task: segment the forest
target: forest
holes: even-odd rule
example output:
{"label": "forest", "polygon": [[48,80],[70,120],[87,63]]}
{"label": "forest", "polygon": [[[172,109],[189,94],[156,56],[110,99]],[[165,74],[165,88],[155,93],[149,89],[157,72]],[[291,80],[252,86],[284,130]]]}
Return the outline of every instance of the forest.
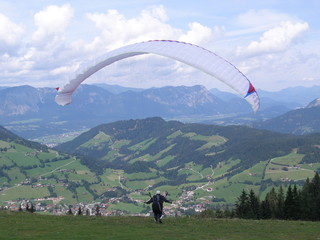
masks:
{"label": "forest", "polygon": [[298,189],[297,185],[289,185],[286,192],[281,185],[277,192],[273,187],[263,200],[260,200],[258,196],[251,189],[249,193],[243,190],[236,203],[235,214],[237,217],[247,219],[274,219],[297,220],[303,220],[320,221],[320,178],[317,172],[312,180],[307,179],[301,189]]}

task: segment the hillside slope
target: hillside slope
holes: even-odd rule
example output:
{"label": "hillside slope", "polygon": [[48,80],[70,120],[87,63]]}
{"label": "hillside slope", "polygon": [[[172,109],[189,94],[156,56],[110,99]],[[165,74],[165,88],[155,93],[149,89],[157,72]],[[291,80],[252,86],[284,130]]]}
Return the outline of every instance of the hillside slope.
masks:
{"label": "hillside slope", "polygon": [[49,203],[57,203],[61,202],[71,204],[85,199],[78,198],[76,190],[72,187],[76,184],[83,187],[83,181],[90,179],[90,183],[98,181],[96,175],[91,171],[77,159],[67,154],[63,154],[51,149],[44,145],[26,140],[16,135],[4,128],[0,126],[0,206],[4,203],[7,205],[17,202],[19,203],[24,200],[33,200],[45,206]]}
{"label": "hillside slope", "polygon": [[261,129],[265,129],[278,132],[286,133],[290,133],[298,135],[309,134],[309,133],[320,132],[320,106],[317,105],[317,101],[316,100],[309,104],[309,107],[299,109],[290,111],[282,115],[275,118],[253,124],[254,127]]}
{"label": "hillside slope", "polygon": [[[166,168],[181,166],[187,162],[195,161],[206,166],[215,166],[221,161],[229,159],[239,159],[242,161],[237,166],[241,170],[259,162],[290,153],[294,149],[298,149],[310,144],[310,140],[316,142],[320,140],[319,135],[305,136],[296,136],[255,129],[244,126],[222,126],[199,124],[185,124],[175,121],[166,121],[160,118],[149,118],[141,120],[136,120],[120,121],[108,124],[100,125],[83,134],[71,141],[58,146],[56,149],[70,153],[89,157],[97,161],[104,162],[117,166],[129,164],[139,161],[148,163],[168,157],[173,158],[162,166]],[[158,154],[156,158],[146,160],[145,155],[154,156]]]}
{"label": "hillside slope", "polygon": [[58,146],[59,150],[83,156],[88,167],[94,171],[103,175],[111,169],[121,169],[122,187],[127,190],[158,189],[170,189],[179,199],[189,191],[193,190],[193,194],[198,194],[198,198],[211,199],[215,196],[213,201],[234,202],[241,188],[254,189],[262,194],[269,187],[289,181],[300,181],[313,176],[315,170],[320,168],[318,158],[320,154],[318,146],[320,142],[320,134],[304,136],[298,136],[283,134],[241,126],[219,126],[200,124],[185,124],[175,121],[165,121],[160,118],[147,118],[149,119],[122,121],[98,126],[67,143]]}
{"label": "hillside slope", "polygon": [[61,136],[67,133],[77,134],[100,124],[133,118],[143,118],[157,116],[168,119],[178,119],[184,122],[198,122],[222,125],[239,124],[250,124],[254,121],[270,119],[307,104],[306,102],[318,97],[319,87],[309,88],[289,89],[278,92],[272,92],[258,91],[261,98],[261,108],[257,114],[253,114],[252,110],[246,101],[238,96],[231,93],[222,92],[216,89],[210,91],[199,85],[189,87],[183,86],[171,86],[147,89],[133,89],[114,86],[103,85],[104,88],[92,85],[83,84],[78,88],[73,97],[73,103],[64,107],[57,105],[54,100],[56,93],[55,88],[36,88],[29,86],[23,86],[0,88],[0,121],[6,128],[27,139],[33,139],[51,145],[63,142]]}
{"label": "hillside slope", "polygon": [[[303,182],[306,178],[314,176],[314,172],[320,169],[319,156],[320,134],[301,136],[282,134],[240,126],[217,126],[201,124],[186,124],[176,121],[165,121],[160,118],[146,118],[148,119],[121,121],[100,125],[81,135],[72,141],[61,145],[58,149],[68,154],[22,139],[1,127],[0,154],[0,202],[11,205],[29,199],[36,203],[38,208],[59,213],[68,210],[68,205],[80,203],[85,206],[92,206],[97,203],[103,203],[105,213],[111,214],[134,213],[147,213],[150,209],[142,203],[148,199],[148,192],[157,190],[168,191],[175,204],[168,209],[168,215],[203,209],[214,204],[233,204],[243,189],[252,189],[261,195],[265,194],[271,187],[276,186]],[[73,157],[70,153],[78,155]]]}

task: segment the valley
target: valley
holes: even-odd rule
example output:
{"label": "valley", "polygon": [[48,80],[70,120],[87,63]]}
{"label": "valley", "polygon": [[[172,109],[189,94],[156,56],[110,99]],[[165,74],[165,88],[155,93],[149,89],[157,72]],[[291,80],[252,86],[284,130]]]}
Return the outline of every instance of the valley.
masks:
{"label": "valley", "polygon": [[149,214],[150,207],[143,204],[155,190],[168,191],[170,199],[175,202],[171,205],[166,205],[165,211],[167,215],[185,215],[216,206],[232,206],[243,189],[252,189],[262,197],[273,187],[284,186],[303,183],[307,178],[312,178],[320,168],[318,159],[320,139],[319,134],[303,136],[295,136],[264,131],[241,126],[220,126],[200,124],[187,124],[175,121],[166,121],[160,118],[146,118],[148,119],[121,121],[101,125],[83,133],[73,140],[60,145],[53,149],[21,138],[4,129],[1,134],[0,150],[0,201],[2,206],[18,209],[21,203],[30,200],[38,210],[58,214],[65,214],[71,206],[75,213],[80,206],[84,209],[95,209],[98,205],[104,215],[135,214],[142,215]]}
{"label": "valley", "polygon": [[0,88],[0,122],[2,126],[24,138],[53,146],[70,140],[79,134],[101,124],[130,119],[143,119],[149,117],[159,116],[166,120],[175,120],[186,123],[201,123],[219,125],[243,125],[252,126],[256,128],[299,135],[320,131],[319,112],[316,99],[319,98],[319,87],[301,87],[284,89],[278,92],[268,92],[260,90],[261,108],[258,113],[254,114],[245,100],[230,92],[223,92],[216,89],[209,90],[199,85],[188,87],[184,86],[143,89],[134,89],[104,84],[100,85],[88,85],[82,84],[75,94],[73,104],[64,107],[57,105],[54,101],[56,90],[52,88],[36,88],[29,86],[6,87]]}

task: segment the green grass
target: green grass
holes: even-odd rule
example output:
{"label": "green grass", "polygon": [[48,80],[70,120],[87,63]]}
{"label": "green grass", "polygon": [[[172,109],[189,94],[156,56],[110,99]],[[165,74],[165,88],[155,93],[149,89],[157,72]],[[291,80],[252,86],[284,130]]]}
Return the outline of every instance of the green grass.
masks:
{"label": "green grass", "polygon": [[166,156],[165,158],[160,159],[156,161],[157,166],[162,167],[168,163],[168,162],[172,161],[175,157],[176,156],[168,155],[170,156]]}
{"label": "green grass", "polygon": [[300,239],[307,240],[311,239],[315,240],[320,238],[320,222],[287,221],[271,220],[266,221],[250,220],[228,219],[214,219],[178,218],[164,218],[164,224],[154,224],[151,217],[98,217],[76,216],[51,216],[23,213],[17,213],[2,211],[0,213],[0,238],[8,240],[13,239],[18,240],[22,239],[26,240],[30,239],[35,240],[44,239],[48,240],[55,239],[63,240],[78,239],[82,240],[87,239],[131,239],[148,240],[157,237],[166,240],[185,239],[236,240],[244,239],[249,240],[296,240]]}
{"label": "green grass", "polygon": [[274,181],[280,180],[282,178],[288,178],[293,180],[296,181],[300,180],[304,180],[308,178],[311,179],[314,175],[314,171],[310,170],[302,170],[304,169],[298,170],[296,170],[292,169],[294,170],[282,171],[275,171],[269,172],[265,175],[265,179],[267,179],[269,178],[273,180]]}
{"label": "green grass", "polygon": [[130,181],[125,183],[125,185],[129,188],[133,189],[134,190],[138,189],[142,189],[146,188],[147,185],[148,187],[147,180],[145,181],[138,180],[140,181]]}
{"label": "green grass", "polygon": [[238,159],[236,160],[231,160],[223,162],[220,162],[216,168],[214,169],[214,173],[213,178],[215,178],[219,177],[224,174],[227,173],[230,168],[235,165],[241,162],[242,161]]}
{"label": "green grass", "polygon": [[215,190],[211,193],[218,198],[223,198],[228,202],[236,203],[237,198],[241,193],[244,188],[248,193],[251,189],[254,190],[257,194],[259,191],[259,187],[261,186],[252,185],[241,183],[231,183],[226,179],[222,179],[214,185]]}
{"label": "green grass", "polygon": [[111,137],[108,135],[102,132],[99,132],[94,138],[83,144],[79,147],[88,148],[95,148],[99,149],[106,145],[104,144],[107,143],[111,142]]}
{"label": "green grass", "polygon": [[167,135],[167,139],[173,139],[181,135],[182,135],[184,134],[180,131],[182,130],[179,130],[175,132],[168,136]]}
{"label": "green grass", "polygon": [[[175,145],[176,144],[173,144],[171,145],[159,152],[155,155],[153,155],[147,154],[138,158],[137,158],[130,160],[130,163],[133,163],[137,161],[154,161],[159,159],[159,160],[163,160],[164,159],[160,159],[162,155],[167,152],[171,150]],[[174,158],[168,158],[170,159],[166,159],[165,161],[171,160]]]}
{"label": "green grass", "polygon": [[137,173],[132,173],[130,174],[124,173],[124,176],[128,178],[129,180],[133,180],[133,181],[137,180],[141,180],[145,179],[154,178],[157,176],[156,172],[135,172]]}
{"label": "green grass", "polygon": [[3,201],[8,201],[14,199],[24,198],[28,199],[45,197],[51,195],[46,187],[40,188],[33,188],[30,186],[25,185],[20,186],[15,186],[5,190],[1,192],[0,198],[0,202]]}
{"label": "green grass", "polygon": [[274,163],[281,164],[285,165],[292,166],[299,164],[304,156],[304,154],[299,154],[294,151],[289,154],[284,156],[272,159],[273,164]]}
{"label": "green grass", "polygon": [[24,180],[25,180],[26,176],[20,172],[20,169],[16,168],[10,168],[12,169],[5,171],[6,170],[2,171],[7,174],[10,178],[11,179],[10,184],[13,185],[18,184]]}
{"label": "green grass", "polygon": [[86,187],[79,187],[75,190],[77,191],[78,199],[79,202],[89,202],[93,201],[93,197],[92,196],[85,188]]}
{"label": "green grass", "polygon": [[262,162],[258,163],[252,167],[230,178],[230,181],[233,182],[244,182],[246,181],[256,183],[260,183],[262,179],[263,174],[266,166],[267,162]]}
{"label": "green grass", "polygon": [[147,139],[143,141],[128,148],[129,150],[136,151],[143,151],[147,149],[150,145],[154,143],[157,139],[154,139],[151,138]]}
{"label": "green grass", "polygon": [[56,186],[55,188],[55,192],[56,192],[58,196],[64,196],[64,200],[63,198],[62,203],[70,204],[74,204],[78,201],[72,197],[73,193],[68,190],[64,187],[60,186]]}

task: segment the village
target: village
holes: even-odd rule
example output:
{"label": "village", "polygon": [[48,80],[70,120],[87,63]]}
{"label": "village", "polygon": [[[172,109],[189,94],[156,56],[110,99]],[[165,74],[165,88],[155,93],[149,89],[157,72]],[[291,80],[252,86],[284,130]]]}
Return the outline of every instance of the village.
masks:
{"label": "village", "polygon": [[[138,216],[148,216],[152,215],[151,207],[145,204],[144,201],[135,199],[130,197],[128,193],[125,197],[128,197],[129,201],[138,206],[143,206],[146,210],[139,213],[135,212],[131,212],[115,209],[110,210],[108,206],[123,202],[124,197],[115,197],[107,199],[103,201],[96,201],[89,203],[79,203],[72,205],[62,204],[60,203],[64,198],[60,196],[56,197],[46,197],[42,198],[17,200],[5,201],[1,207],[2,210],[19,211],[30,211],[39,213],[39,212],[56,215],[76,215],[99,216],[119,216],[123,215]],[[201,212],[205,210],[209,200],[202,198],[198,199],[197,204],[194,203],[194,191],[187,191],[177,200],[170,204],[164,204],[164,216],[180,216],[185,215],[188,213],[192,213]],[[135,194],[139,193],[141,191],[136,191]],[[200,203],[199,204],[199,200],[204,202]],[[40,187],[38,184],[36,187]]]}
{"label": "village", "polygon": [[[85,202],[70,205],[63,203],[64,197],[60,196],[51,196],[39,198],[4,201],[0,207],[2,209],[14,211],[29,211],[31,208],[33,212],[41,212],[56,215],[64,215],[68,214],[77,215],[100,216],[118,216],[123,215],[146,216],[150,216],[152,213],[151,207],[145,204],[143,200],[137,199],[131,196],[144,195],[146,189],[136,190],[129,189],[129,192],[120,197],[105,197],[89,203],[83,203]],[[212,179],[208,177],[208,182],[193,189],[194,190],[185,190],[178,199],[174,200],[172,204],[164,204],[164,215],[171,216],[179,216],[204,211],[214,197],[214,195],[210,194],[209,198],[199,198],[195,200],[195,191],[199,189],[208,192],[212,192],[213,188],[207,186],[214,183]],[[32,188],[45,188],[52,189],[59,185],[59,186],[68,187],[68,183],[59,180],[56,184],[41,183],[41,180],[49,180],[44,177],[40,177],[34,182],[29,177],[13,187],[18,187],[24,185],[31,185]],[[122,202],[127,202],[145,209],[144,211],[136,212],[132,212],[116,209],[118,208],[110,208],[111,205],[115,205]],[[9,187],[0,188],[0,192],[4,193]],[[115,188],[108,188],[109,193],[117,189]],[[119,177],[120,186],[123,187],[121,183],[121,177]],[[146,187],[151,188],[152,184]],[[170,195],[166,198],[170,199]],[[149,199],[145,199],[146,202]]]}
{"label": "village", "polygon": [[[47,183],[42,183],[50,180],[46,177],[42,175],[35,178],[27,178],[13,187],[18,187],[24,185],[28,185],[34,188],[47,188],[53,192],[49,196],[40,198],[12,200],[3,202],[1,209],[7,209],[13,211],[30,211],[31,207],[33,212],[41,212],[56,215],[64,215],[68,214],[77,215],[100,216],[118,216],[123,215],[146,216],[150,216],[152,213],[151,206],[144,204],[143,200],[137,199],[131,196],[144,195],[146,191],[152,189],[154,185],[149,185],[144,189],[134,190],[125,186],[125,178],[119,174],[118,181],[120,188],[127,190],[125,195],[116,197],[106,197],[100,198],[95,201],[88,203],[83,202],[71,205],[64,203],[64,197],[55,195],[52,190],[57,186],[68,187],[69,183],[68,181],[57,179],[55,184]],[[173,199],[173,204],[164,204],[164,215],[171,216],[178,216],[191,214],[204,211],[210,204],[215,197],[212,193],[214,181],[212,177],[214,174],[213,169],[211,175],[204,176],[200,173],[196,171],[190,166],[184,169],[194,172],[207,180],[207,182],[191,189],[185,190],[183,192],[178,199]],[[121,203],[129,203],[138,206],[139,209],[143,208],[146,210],[138,211],[129,211],[117,209],[118,208],[113,206]],[[208,197],[204,198],[196,198],[195,193],[198,189],[210,193]],[[64,173],[76,171],[73,169],[62,169],[58,168],[53,171]],[[4,192],[12,187],[4,187],[0,189],[0,193],[4,194]],[[116,190],[116,187],[110,187],[106,192],[112,192]],[[167,198],[170,199],[170,194]]]}

